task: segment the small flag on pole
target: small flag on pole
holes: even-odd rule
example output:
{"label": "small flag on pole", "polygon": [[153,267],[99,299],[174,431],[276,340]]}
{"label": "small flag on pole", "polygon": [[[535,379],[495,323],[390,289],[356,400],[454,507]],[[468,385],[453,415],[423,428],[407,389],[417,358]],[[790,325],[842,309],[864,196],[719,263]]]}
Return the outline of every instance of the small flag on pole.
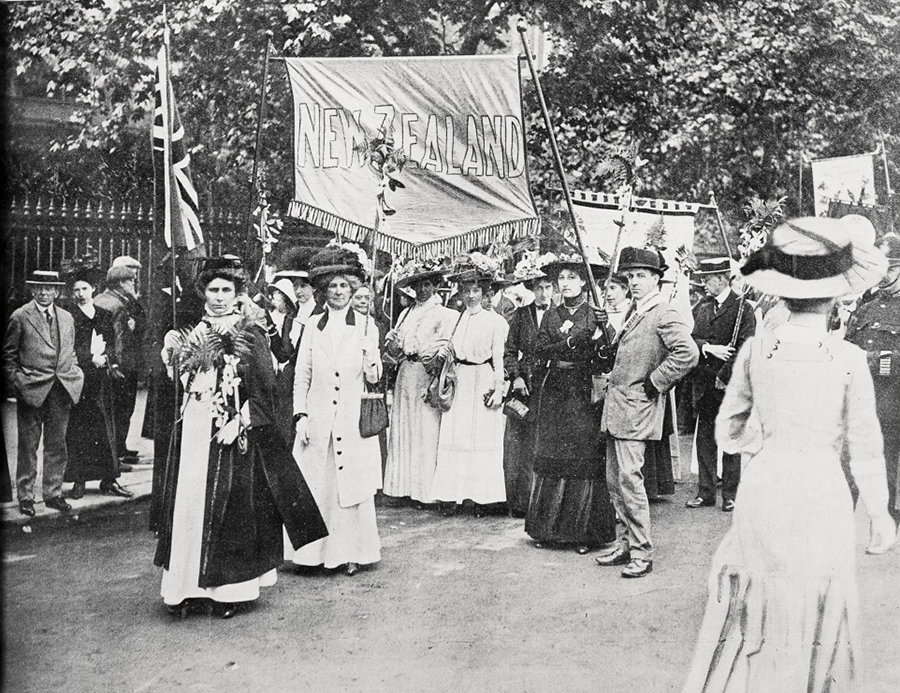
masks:
{"label": "small flag on pole", "polygon": [[199,221],[198,195],[193,185],[189,169],[190,157],[184,143],[184,129],[178,114],[168,73],[167,44],[160,49],[158,57],[153,128],[153,154],[157,181],[163,181],[163,186],[156,185],[156,209],[163,210],[165,242],[168,247],[194,249],[204,241]]}

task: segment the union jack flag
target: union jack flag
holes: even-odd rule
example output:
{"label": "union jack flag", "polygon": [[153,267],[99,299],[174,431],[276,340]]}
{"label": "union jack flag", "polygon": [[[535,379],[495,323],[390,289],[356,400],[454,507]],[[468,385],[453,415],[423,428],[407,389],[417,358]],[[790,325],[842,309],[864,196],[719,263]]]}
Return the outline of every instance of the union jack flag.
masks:
{"label": "union jack flag", "polygon": [[163,211],[165,241],[167,246],[192,250],[201,245],[204,241],[199,221],[198,195],[193,185],[189,169],[190,157],[184,142],[184,130],[174,102],[174,95],[167,71],[167,45],[163,45],[158,55],[154,118],[152,131],[154,167],[156,180],[156,209]]}

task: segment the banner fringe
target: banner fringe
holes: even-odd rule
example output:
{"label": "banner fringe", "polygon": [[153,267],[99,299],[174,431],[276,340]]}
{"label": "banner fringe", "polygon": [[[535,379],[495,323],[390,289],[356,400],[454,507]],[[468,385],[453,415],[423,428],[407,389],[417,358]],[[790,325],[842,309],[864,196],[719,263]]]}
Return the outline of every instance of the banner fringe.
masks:
{"label": "banner fringe", "polygon": [[[484,226],[449,238],[436,240],[418,244],[392,236],[383,227],[379,232],[376,245],[379,250],[390,253],[394,257],[418,258],[429,257],[453,256],[466,253],[472,248],[486,246],[496,242],[506,242],[515,238],[540,234],[540,218],[529,217]],[[364,226],[294,199],[290,204],[288,216],[301,219],[358,243],[370,242],[373,228]]]}

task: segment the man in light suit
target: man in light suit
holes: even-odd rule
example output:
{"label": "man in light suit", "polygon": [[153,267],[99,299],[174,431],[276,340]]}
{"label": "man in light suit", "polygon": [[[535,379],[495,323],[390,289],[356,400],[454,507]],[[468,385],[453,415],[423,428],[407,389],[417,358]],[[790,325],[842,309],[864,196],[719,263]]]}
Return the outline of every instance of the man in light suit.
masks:
{"label": "man in light suit", "polygon": [[601,428],[607,435],[606,477],[611,499],[618,515],[625,525],[626,533],[617,549],[596,559],[599,565],[625,565],[622,576],[632,578],[642,577],[653,571],[649,508],[642,473],[646,440],[661,440],[668,391],[698,363],[698,349],[684,320],[674,308],[662,300],[658,286],[667,267],[658,251],[639,248],[626,248],[621,251],[619,270],[627,276],[634,303],[628,312],[616,339],[617,350],[601,420]]}
{"label": "man in light suit", "polygon": [[71,508],[61,495],[63,476],[67,462],[66,434],[70,407],[80,399],[84,376],[78,365],[74,345],[74,325],[72,315],[55,305],[61,283],[57,272],[35,270],[27,281],[34,300],[17,310],[10,316],[3,348],[3,370],[6,389],[17,399],[18,452],[17,471],[17,490],[20,512],[27,516],[34,516],[34,483],[37,472],[37,450],[42,434],[44,439],[43,480],[43,496],[46,506],[62,512]]}

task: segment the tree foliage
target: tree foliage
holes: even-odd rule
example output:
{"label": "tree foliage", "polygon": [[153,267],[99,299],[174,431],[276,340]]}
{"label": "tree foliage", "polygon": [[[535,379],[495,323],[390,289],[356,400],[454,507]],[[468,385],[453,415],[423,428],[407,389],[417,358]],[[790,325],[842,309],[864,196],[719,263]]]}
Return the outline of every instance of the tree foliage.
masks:
{"label": "tree foliage", "polygon": [[[554,0],[310,0],[306,2],[217,0],[179,0],[168,4],[176,96],[191,146],[194,178],[204,200],[246,198],[253,151],[265,35],[270,31],[276,53],[293,56],[452,55],[509,49],[508,19],[516,12],[544,28],[554,45],[541,78],[571,185],[589,190],[601,185],[600,164],[613,148],[636,144],[644,163],[637,171],[636,194],[704,201],[714,191],[726,215],[738,225],[749,198],[787,199],[788,212],[795,214],[800,157],[836,156],[872,150],[882,134],[890,152],[900,149],[900,127],[895,116],[900,88],[900,3],[896,0],[689,1],[581,0],[566,3],[564,12]],[[94,0],[90,2],[17,3],[10,8],[10,80],[40,82],[49,96],[75,100],[80,109],[72,129],[42,153],[37,165],[46,175],[34,175],[34,157],[13,142],[13,186],[83,189],[118,196],[147,195],[150,184],[149,136],[155,57],[161,43],[163,24],[158,0]],[[291,192],[290,94],[279,63],[273,63],[268,90],[269,114],[263,130],[262,171],[275,208],[284,207]],[[542,207],[549,210],[558,185],[545,129],[530,82],[526,80],[526,112],[532,186]]]}

